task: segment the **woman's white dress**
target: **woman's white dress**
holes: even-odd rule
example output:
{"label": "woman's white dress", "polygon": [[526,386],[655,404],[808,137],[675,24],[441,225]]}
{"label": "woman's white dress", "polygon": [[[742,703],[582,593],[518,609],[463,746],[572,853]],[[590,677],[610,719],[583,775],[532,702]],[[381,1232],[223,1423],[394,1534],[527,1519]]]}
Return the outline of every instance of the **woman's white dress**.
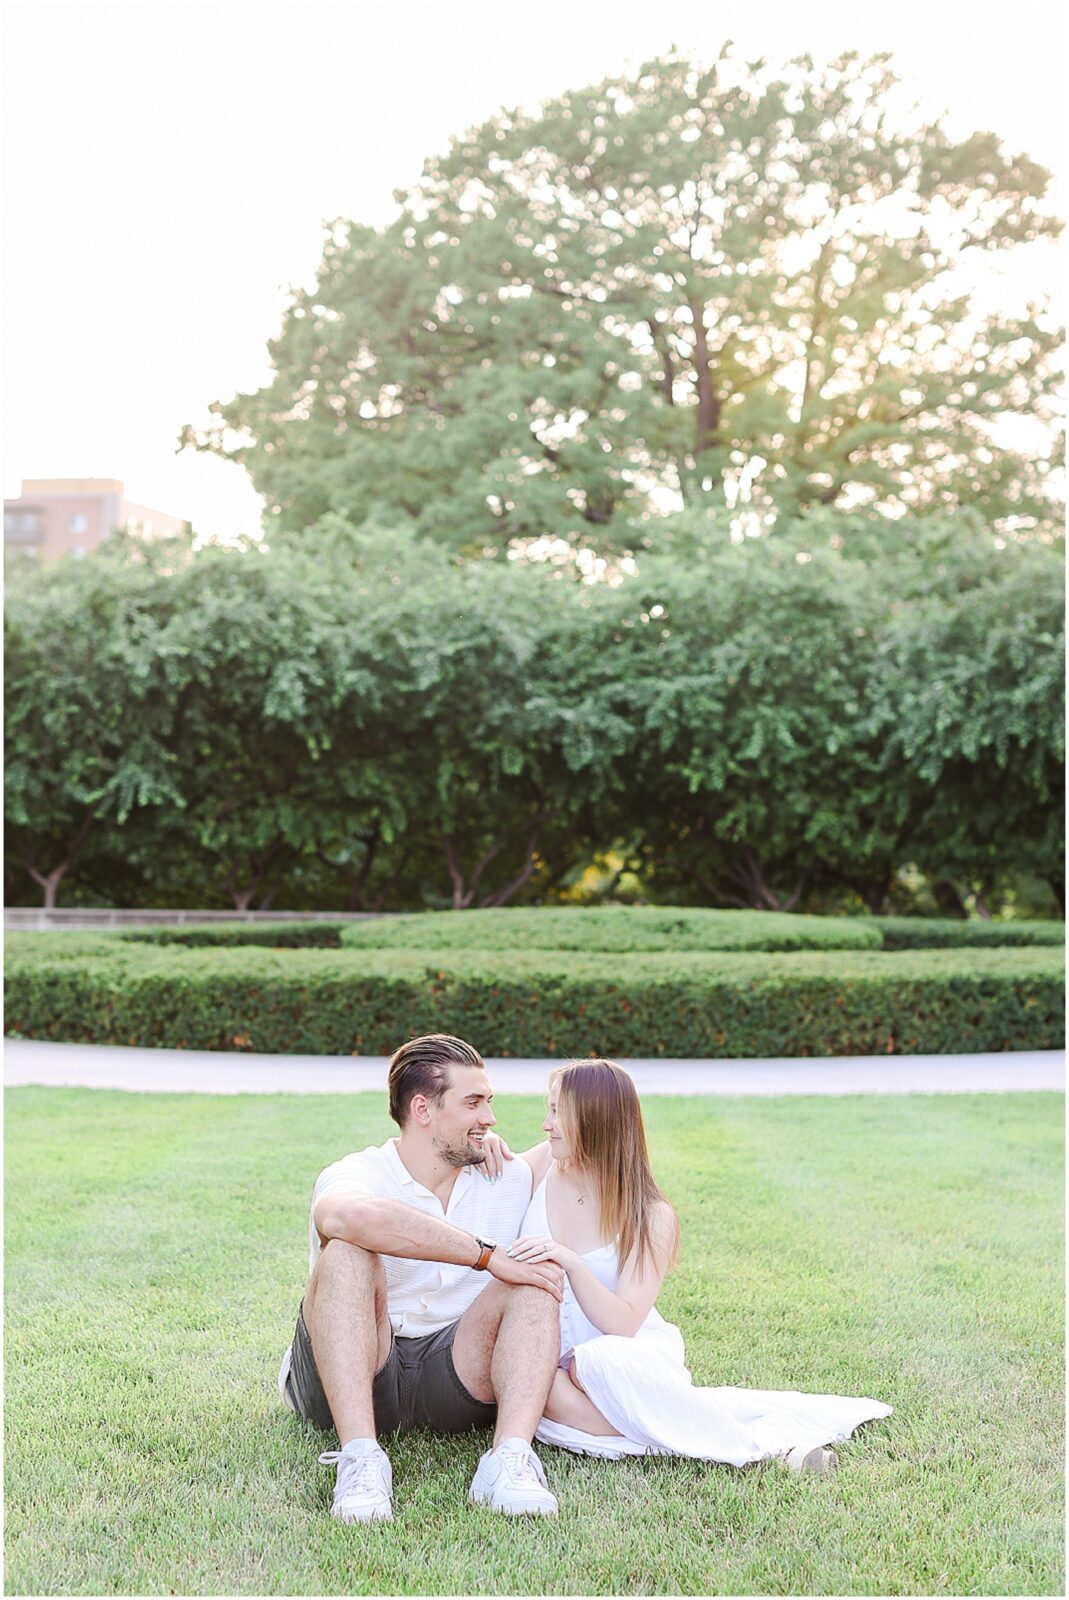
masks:
{"label": "woman's white dress", "polygon": [[[872,1399],[726,1387],[696,1388],[685,1364],[684,1343],[679,1329],[665,1320],[654,1306],[633,1338],[603,1334],[586,1318],[567,1279],[561,1314],[561,1365],[571,1359],[582,1389],[622,1437],[590,1435],[543,1417],[535,1435],[539,1440],[582,1453],[617,1459],[624,1455],[655,1454],[679,1455],[740,1466],[782,1455],[798,1446],[805,1450],[845,1439],[862,1423],[889,1415],[892,1407]],[[616,1287],[620,1265],[613,1245],[585,1253],[581,1259],[609,1290]],[[532,1197],[520,1233],[550,1236],[544,1179]]]}

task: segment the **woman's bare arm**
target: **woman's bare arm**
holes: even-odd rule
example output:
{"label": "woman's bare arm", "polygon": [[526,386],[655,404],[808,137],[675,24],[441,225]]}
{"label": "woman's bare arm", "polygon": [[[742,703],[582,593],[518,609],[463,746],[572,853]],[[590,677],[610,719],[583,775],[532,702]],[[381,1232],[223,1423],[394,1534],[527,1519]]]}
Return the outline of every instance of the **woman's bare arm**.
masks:
{"label": "woman's bare arm", "polygon": [[508,1250],[515,1258],[526,1261],[555,1260],[565,1269],[578,1305],[601,1333],[631,1337],[637,1332],[654,1304],[665,1276],[676,1238],[677,1222],[671,1206],[664,1201],[656,1209],[651,1222],[652,1248],[639,1265],[636,1249],[632,1251],[620,1274],[615,1292],[603,1285],[578,1253],[549,1238],[530,1237],[518,1240]]}

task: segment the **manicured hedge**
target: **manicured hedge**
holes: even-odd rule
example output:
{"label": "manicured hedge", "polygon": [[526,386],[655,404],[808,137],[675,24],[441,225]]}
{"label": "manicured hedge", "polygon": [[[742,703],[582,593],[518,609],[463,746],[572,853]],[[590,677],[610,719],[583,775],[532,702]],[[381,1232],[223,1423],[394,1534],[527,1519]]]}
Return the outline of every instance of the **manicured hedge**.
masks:
{"label": "manicured hedge", "polygon": [[157,945],[179,945],[187,948],[253,946],[277,948],[338,948],[345,925],[310,920],[301,923],[289,922],[274,924],[206,924],[121,930],[117,937],[126,940]]}
{"label": "manicured hedge", "polygon": [[473,950],[527,950],[595,952],[760,950],[795,951],[810,949],[881,949],[881,935],[872,922],[863,919],[833,918],[741,910],[655,907],[556,908],[529,907],[403,915],[343,926],[342,947],[454,951]]}
{"label": "manicured hedge", "polygon": [[893,950],[932,948],[1018,947],[1025,946],[1065,946],[1065,923],[1058,921],[933,919],[900,917],[876,917],[873,923],[881,932],[885,949]]}
{"label": "manicured hedge", "polygon": [[647,951],[743,951],[860,950],[1063,945],[1065,929],[1062,922],[830,917],[669,907],[531,908],[394,915],[356,923],[201,924],[121,930],[65,931],[58,935],[67,950],[108,949],[117,941],[153,946],[381,949],[447,952],[525,950],[623,953]]}
{"label": "manicured hedge", "polygon": [[[104,953],[41,950],[41,935],[13,935],[8,942],[7,1028],[19,1035],[68,1041],[278,1053],[388,1054],[404,1039],[425,1031],[458,1032],[490,1056],[757,1057],[941,1053],[1059,1047],[1063,1039],[1063,958],[1053,949],[901,952],[559,954],[532,952],[442,954],[426,951],[213,949],[176,951],[113,939]],[[45,934],[53,949],[65,939]]]}

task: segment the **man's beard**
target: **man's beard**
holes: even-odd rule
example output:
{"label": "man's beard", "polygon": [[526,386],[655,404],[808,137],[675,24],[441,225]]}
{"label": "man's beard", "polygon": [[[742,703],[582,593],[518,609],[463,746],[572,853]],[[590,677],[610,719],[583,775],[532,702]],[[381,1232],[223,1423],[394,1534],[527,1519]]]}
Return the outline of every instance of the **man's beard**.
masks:
{"label": "man's beard", "polygon": [[449,1165],[461,1169],[468,1166],[483,1165],[487,1159],[484,1151],[474,1149],[470,1144],[458,1145],[435,1142],[436,1154]]}

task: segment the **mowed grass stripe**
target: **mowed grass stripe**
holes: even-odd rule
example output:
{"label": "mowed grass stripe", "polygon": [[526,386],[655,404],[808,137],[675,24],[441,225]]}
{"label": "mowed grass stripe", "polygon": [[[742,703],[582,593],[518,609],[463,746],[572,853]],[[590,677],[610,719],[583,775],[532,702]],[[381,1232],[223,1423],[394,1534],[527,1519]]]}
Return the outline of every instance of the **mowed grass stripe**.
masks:
{"label": "mowed grass stripe", "polygon": [[[842,1448],[843,1470],[830,1482],[795,1481],[773,1466],[742,1472],[673,1460],[602,1464],[542,1451],[563,1509],[556,1524],[506,1523],[472,1511],[463,1500],[485,1438],[412,1437],[393,1445],[398,1517],[391,1527],[353,1531],[328,1519],[330,1474],[314,1462],[325,1442],[280,1408],[273,1381],[305,1277],[305,1219],[312,1180],[326,1160],[389,1134],[381,1096],[188,1098],[31,1089],[7,1093],[7,1585],[9,1592],[386,1594],[1061,1593],[1061,1097],[1048,1095],[762,1100],[651,1100],[645,1109],[655,1167],[682,1215],[683,1255],[661,1305],[683,1327],[695,1380],[875,1393],[897,1409]],[[512,1096],[498,1107],[503,1130],[520,1145],[537,1137],[541,1101]]]}

